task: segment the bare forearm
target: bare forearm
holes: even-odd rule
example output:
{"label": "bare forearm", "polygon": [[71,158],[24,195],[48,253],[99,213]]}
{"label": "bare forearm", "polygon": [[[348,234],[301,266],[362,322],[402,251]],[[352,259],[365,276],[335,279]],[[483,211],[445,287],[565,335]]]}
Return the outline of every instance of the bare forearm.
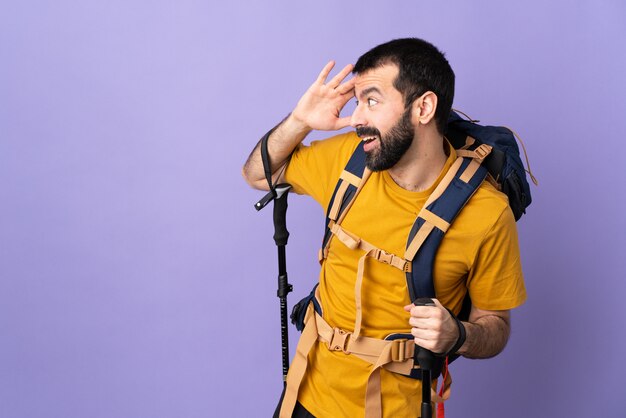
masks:
{"label": "bare forearm", "polygon": [[[281,122],[268,138],[268,153],[270,157],[272,175],[275,176],[286,163],[290,155],[300,142],[304,139],[311,129],[301,122],[297,121],[292,115],[290,115]],[[260,149],[260,141],[259,141],[245,163],[242,172],[243,176],[251,186],[260,189],[267,189]]]}
{"label": "bare forearm", "polygon": [[469,322],[462,322],[466,330],[466,341],[458,352],[465,357],[470,358],[481,359],[493,357],[500,353],[505,347],[510,334],[510,318],[497,315],[485,315]]}

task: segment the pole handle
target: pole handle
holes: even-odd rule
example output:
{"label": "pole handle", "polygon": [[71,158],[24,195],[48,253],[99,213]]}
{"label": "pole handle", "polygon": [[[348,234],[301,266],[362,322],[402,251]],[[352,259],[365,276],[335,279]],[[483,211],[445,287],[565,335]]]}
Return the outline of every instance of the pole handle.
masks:
{"label": "pole handle", "polygon": [[[434,367],[435,355],[430,351],[416,345],[417,353],[416,358],[422,372],[422,396],[421,413],[420,418],[432,418],[431,392],[431,371]],[[429,298],[418,298],[412,303],[416,306],[435,306],[435,303]]]}
{"label": "pole handle", "polygon": [[273,214],[275,231],[273,237],[277,246],[285,246],[287,243],[289,235],[286,225],[286,215],[288,204],[287,200],[288,192],[291,187],[291,185],[284,183],[276,185],[275,190],[276,194]]}

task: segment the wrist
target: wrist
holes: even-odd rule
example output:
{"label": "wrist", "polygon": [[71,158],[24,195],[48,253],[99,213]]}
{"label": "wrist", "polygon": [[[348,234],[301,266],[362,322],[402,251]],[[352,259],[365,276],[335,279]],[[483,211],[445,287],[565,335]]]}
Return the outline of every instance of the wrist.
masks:
{"label": "wrist", "polygon": [[462,321],[459,320],[452,312],[448,310],[452,319],[455,323],[458,331],[458,335],[457,339],[454,344],[443,356],[448,356],[453,355],[460,352],[460,351],[465,344],[467,335],[465,326]]}
{"label": "wrist", "polygon": [[309,133],[312,129],[305,121],[304,119],[299,117],[293,112],[287,116],[284,122],[284,128],[292,132],[297,135],[305,135]]}

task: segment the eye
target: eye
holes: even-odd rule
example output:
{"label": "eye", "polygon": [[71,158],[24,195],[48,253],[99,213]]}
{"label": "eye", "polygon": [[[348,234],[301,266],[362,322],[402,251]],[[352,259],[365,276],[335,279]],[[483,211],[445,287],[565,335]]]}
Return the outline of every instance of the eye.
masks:
{"label": "eye", "polygon": [[368,106],[371,107],[376,105],[377,103],[378,105],[378,101],[372,98],[368,98],[367,101]]}

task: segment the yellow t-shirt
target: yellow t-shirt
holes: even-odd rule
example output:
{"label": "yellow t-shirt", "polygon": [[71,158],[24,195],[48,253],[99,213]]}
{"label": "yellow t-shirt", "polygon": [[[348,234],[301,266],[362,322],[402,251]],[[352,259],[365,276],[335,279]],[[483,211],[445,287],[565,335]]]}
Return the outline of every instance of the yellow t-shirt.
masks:
{"label": "yellow t-shirt", "polygon": [[[521,305],[526,297],[520,261],[517,234],[514,218],[505,195],[498,191],[489,182],[484,182],[455,220],[442,241],[434,265],[435,291],[440,302],[457,314],[460,310],[465,293],[469,291],[472,303],[479,308],[487,310],[507,310]],[[404,254],[409,232],[423,204],[456,158],[452,149],[448,160],[438,179],[428,191],[410,192],[397,185],[386,171],[372,173],[343,222],[342,227],[383,250],[400,256]],[[300,388],[298,398],[305,408],[317,417],[363,417],[364,413],[366,383],[372,366],[359,358],[336,351],[329,351],[324,343],[318,342],[310,352],[307,371]],[[402,308],[410,303],[405,274],[391,266],[367,259],[362,287],[362,335],[381,339],[392,333],[410,333],[409,314]],[[310,146],[299,145],[293,155],[284,176],[296,193],[310,195],[326,210],[339,176],[360,140],[352,131],[326,140],[312,142]],[[322,264],[319,287],[323,317],[332,326],[352,331],[355,321],[355,302],[354,291],[358,261],[363,251],[349,249],[337,239],[332,239],[328,257]],[[420,381],[382,369],[381,373],[383,417],[414,417],[419,415],[421,399]]]}

